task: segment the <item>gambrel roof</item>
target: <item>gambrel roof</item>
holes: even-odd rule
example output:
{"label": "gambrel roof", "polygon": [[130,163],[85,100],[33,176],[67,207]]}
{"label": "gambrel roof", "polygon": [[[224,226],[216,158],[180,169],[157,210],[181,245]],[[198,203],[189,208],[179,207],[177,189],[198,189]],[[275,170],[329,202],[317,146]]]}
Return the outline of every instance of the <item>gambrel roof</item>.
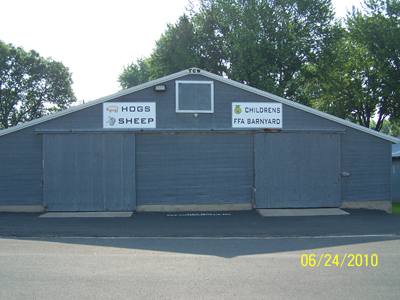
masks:
{"label": "gambrel roof", "polygon": [[236,87],[237,88],[244,90],[283,104],[315,115],[340,124],[366,133],[397,144],[400,140],[393,137],[365,127],[320,111],[284,98],[252,87],[223,77],[197,68],[190,68],[140,85],[120,91],[114,94],[92,101],[49,115],[37,119],[0,131],[0,136],[6,135],[11,133],[17,131],[69,114],[100,104],[107,101],[113,100],[118,98],[144,89],[189,75],[195,74]]}

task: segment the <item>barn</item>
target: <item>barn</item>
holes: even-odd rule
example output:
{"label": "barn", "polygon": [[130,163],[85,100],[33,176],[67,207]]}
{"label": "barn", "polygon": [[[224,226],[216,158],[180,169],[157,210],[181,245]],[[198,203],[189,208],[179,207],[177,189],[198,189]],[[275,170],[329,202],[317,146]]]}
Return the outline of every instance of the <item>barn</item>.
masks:
{"label": "barn", "polygon": [[0,131],[0,211],[192,211],[211,211],[289,208],[369,208],[391,211],[392,143],[399,143],[397,139],[277,96],[196,68],[191,68],[99,99],[4,130]]}

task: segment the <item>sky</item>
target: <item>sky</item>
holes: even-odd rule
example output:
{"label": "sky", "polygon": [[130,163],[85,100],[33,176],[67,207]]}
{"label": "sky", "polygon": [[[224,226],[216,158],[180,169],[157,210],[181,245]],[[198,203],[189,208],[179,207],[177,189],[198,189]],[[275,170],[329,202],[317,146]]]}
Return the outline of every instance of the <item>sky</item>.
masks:
{"label": "sky", "polygon": [[[1,15],[0,20],[0,40],[23,48],[27,51],[32,49],[36,51],[43,57],[52,59],[63,63],[72,74],[73,83],[72,87],[79,103],[90,101],[113,94],[121,90],[118,81],[118,77],[123,71],[124,67],[142,57],[149,57],[155,47],[155,43],[165,31],[168,23],[175,24],[181,15],[186,12],[189,0],[114,0],[110,1],[102,0],[12,0],[0,0]],[[352,5],[359,7],[362,0],[332,0],[333,6],[338,17],[346,17],[346,9],[351,10]]]}

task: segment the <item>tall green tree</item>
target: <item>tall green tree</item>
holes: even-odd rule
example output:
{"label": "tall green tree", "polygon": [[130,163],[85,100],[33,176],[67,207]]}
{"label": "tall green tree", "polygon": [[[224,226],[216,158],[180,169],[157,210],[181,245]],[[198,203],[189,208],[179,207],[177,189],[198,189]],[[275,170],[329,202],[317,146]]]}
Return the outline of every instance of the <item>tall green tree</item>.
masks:
{"label": "tall green tree", "polygon": [[203,3],[203,9],[198,11],[191,1],[192,6],[189,10],[192,16],[191,21],[193,24],[195,32],[195,37],[197,41],[197,45],[196,52],[199,58],[199,63],[197,66],[203,69],[218,75],[226,76],[228,68],[228,51],[226,42],[224,37],[219,30],[220,24],[219,20],[220,12],[215,9],[213,5],[206,6],[206,3]]}
{"label": "tall green tree", "polygon": [[61,63],[48,58],[44,59],[34,50],[27,52],[20,48],[0,41],[0,129],[4,129],[28,121],[35,119],[55,111],[67,108],[76,100],[71,85],[73,84],[70,71]]}
{"label": "tall green tree", "polygon": [[[190,16],[183,15],[175,25],[170,25],[158,41],[149,61],[151,74],[150,79],[155,79],[194,66],[294,100],[305,102],[304,93],[299,92],[304,76],[300,76],[303,68],[309,63],[316,60],[330,37],[332,31],[335,26],[331,0],[198,0],[198,6],[189,10]],[[127,71],[138,77],[133,69]]]}
{"label": "tall green tree", "polygon": [[[400,123],[392,120],[393,121],[386,120],[386,118],[383,122],[382,128],[380,131],[380,132],[396,137],[400,137]],[[372,119],[370,126],[370,128],[374,129],[376,126],[376,122],[373,120]]]}
{"label": "tall green tree", "polygon": [[192,67],[198,67],[211,72],[222,75],[225,68],[221,49],[223,48],[223,43],[220,39],[217,43],[212,36],[214,33],[215,22],[210,22],[210,16],[197,16],[196,21],[192,20],[184,14],[175,25],[168,24],[167,29],[161,37],[156,42],[156,46],[149,58],[142,58],[124,68],[123,72],[119,76],[118,81],[123,89],[131,87]]}
{"label": "tall green tree", "polygon": [[376,131],[381,129],[385,118],[395,117],[400,117],[400,13],[400,2],[397,0],[365,0],[364,14],[359,11],[353,11],[352,15],[348,17],[347,22],[350,38],[361,46],[366,48],[367,52],[365,56],[369,63],[365,71],[366,76],[364,84],[364,92],[370,96],[370,102],[376,105],[376,109],[370,114],[366,112],[367,117],[361,125],[368,126],[371,119],[377,114]]}
{"label": "tall green tree", "polygon": [[308,69],[314,73],[313,85],[310,90],[315,89],[308,94],[312,101],[312,106],[320,110],[357,123],[363,124],[370,119],[371,113],[375,110],[376,104],[371,99],[371,95],[365,92],[365,84],[368,75],[366,71],[371,62],[368,58],[366,48],[354,43],[347,32],[342,32],[342,37],[331,44],[329,48],[325,49],[325,52],[317,64],[309,65]]}
{"label": "tall green tree", "polygon": [[198,40],[196,39],[194,27],[188,16],[183,15],[175,25],[168,24],[165,32],[156,43],[156,47],[150,57],[151,79],[155,79],[164,76],[195,66],[201,67],[197,50],[199,46]]}
{"label": "tall green tree", "polygon": [[119,76],[118,81],[123,89],[126,89],[146,82],[150,81],[151,75],[150,63],[150,59],[142,57],[143,58],[137,59],[136,63],[132,63],[124,68],[123,72]]}
{"label": "tall green tree", "polygon": [[[398,0],[365,0],[364,11],[354,10],[347,17],[346,30],[341,39],[329,47],[330,54],[323,57],[314,68],[319,77],[316,85],[317,95],[314,100],[314,106],[319,109],[357,123],[366,127],[373,127],[377,132],[381,130],[385,120],[391,118],[398,119],[400,115],[400,23],[400,5]],[[372,122],[375,117],[376,122]]]}
{"label": "tall green tree", "polygon": [[201,0],[200,12],[194,16],[204,15],[215,22],[213,36],[223,40],[224,48],[219,52],[223,54],[222,59],[225,63],[227,76],[232,79],[275,94],[299,101],[296,94],[300,85],[299,79],[302,69],[308,64],[316,60],[321,52],[336,25],[334,21],[334,14],[330,0]]}

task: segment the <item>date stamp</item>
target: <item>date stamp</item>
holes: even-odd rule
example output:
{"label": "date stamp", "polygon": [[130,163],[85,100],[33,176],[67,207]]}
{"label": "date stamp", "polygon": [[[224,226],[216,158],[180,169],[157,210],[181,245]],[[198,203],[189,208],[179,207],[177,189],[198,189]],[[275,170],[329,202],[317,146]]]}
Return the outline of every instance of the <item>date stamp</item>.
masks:
{"label": "date stamp", "polygon": [[303,254],[301,257],[301,265],[304,267],[319,267],[321,266],[326,267],[330,267],[334,266],[339,267],[360,267],[364,266],[367,267],[371,266],[374,267],[378,266],[378,255],[376,254],[369,255],[367,254],[361,255],[363,254],[349,254],[345,253],[342,259],[338,254],[333,255],[329,254],[322,254],[318,257],[314,254]]}

